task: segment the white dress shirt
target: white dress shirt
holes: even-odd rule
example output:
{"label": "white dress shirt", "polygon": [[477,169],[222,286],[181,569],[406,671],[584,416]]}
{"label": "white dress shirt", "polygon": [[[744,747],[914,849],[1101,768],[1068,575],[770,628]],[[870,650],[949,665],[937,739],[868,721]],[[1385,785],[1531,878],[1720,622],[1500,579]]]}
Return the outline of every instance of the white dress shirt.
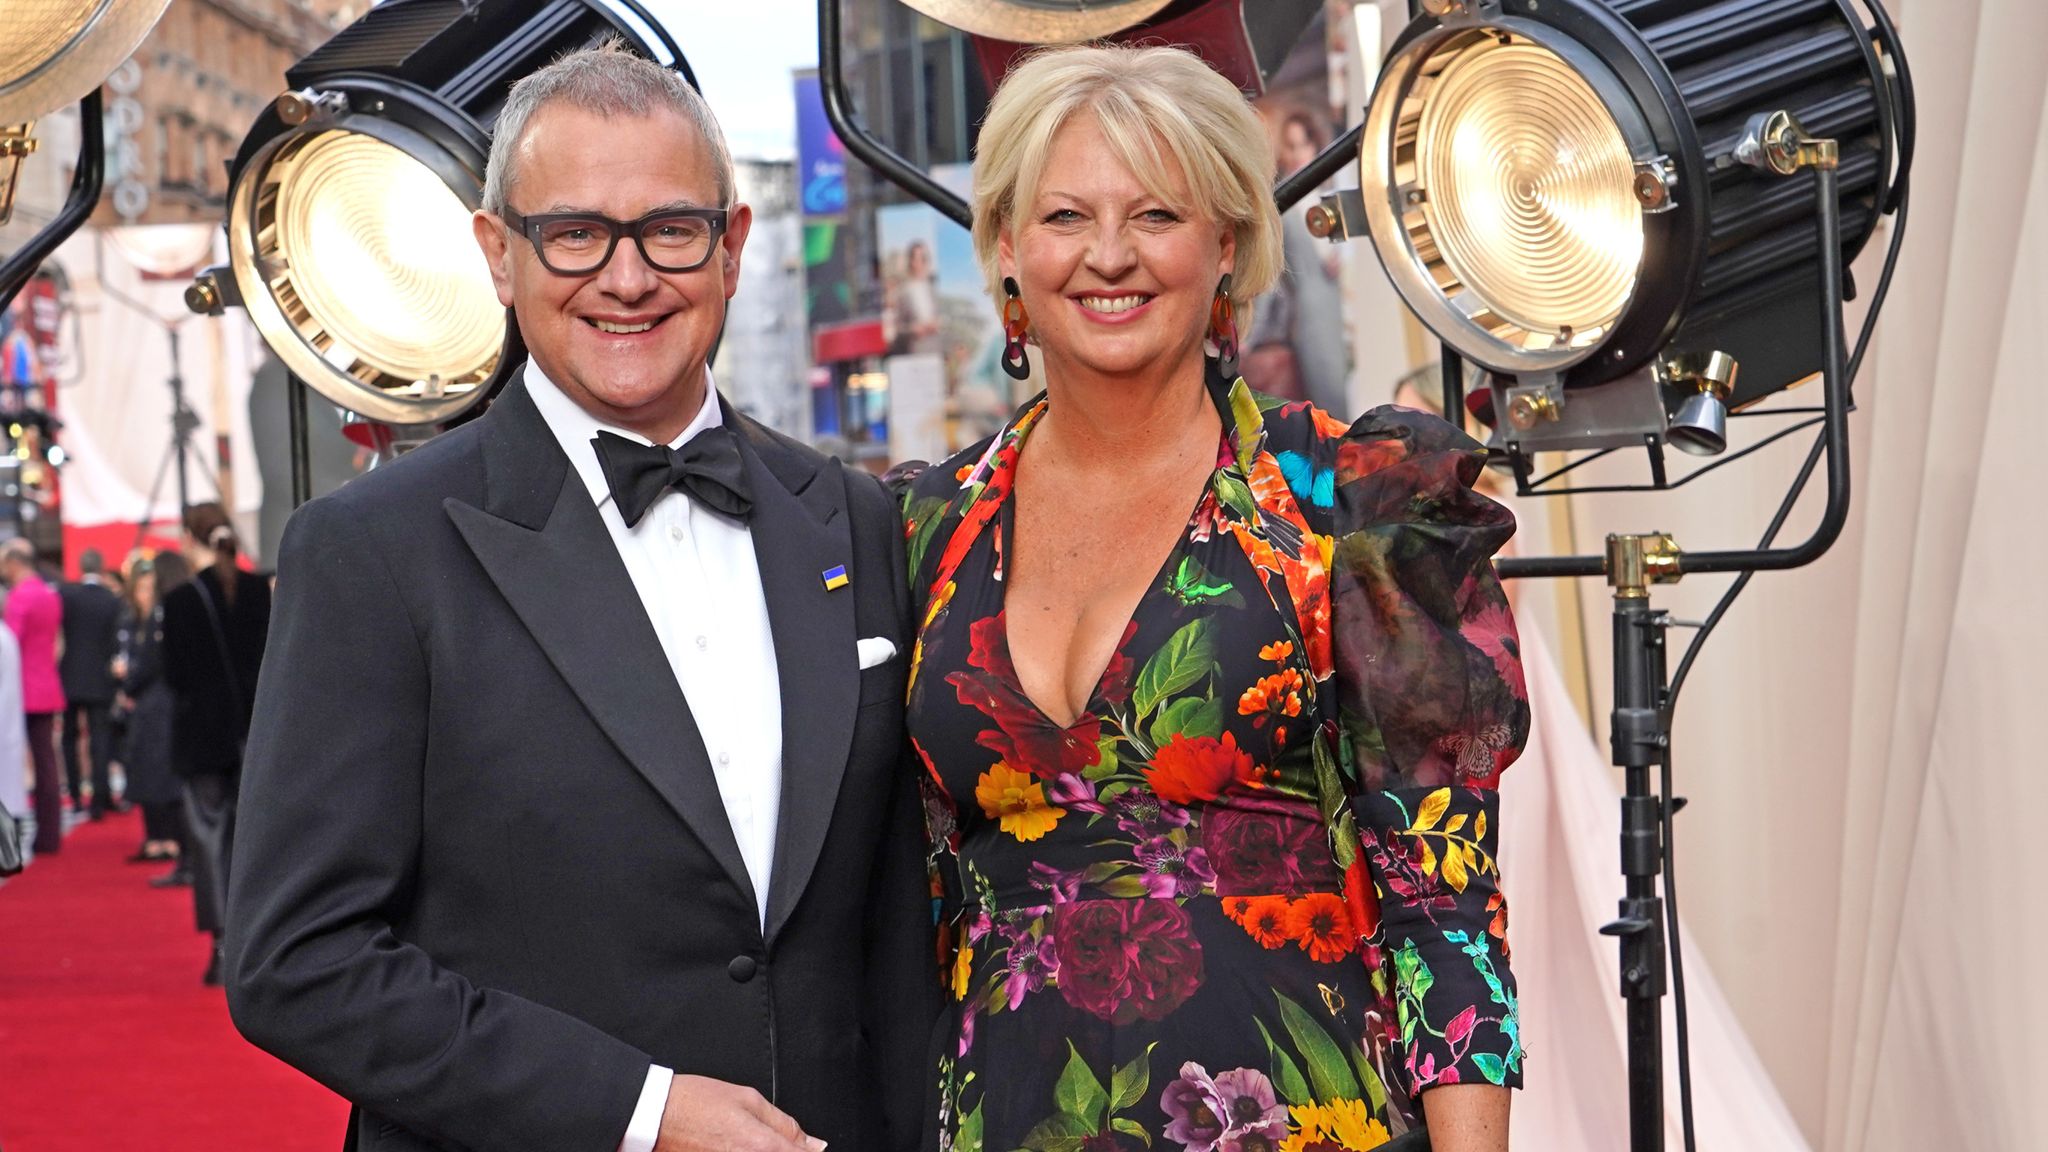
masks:
{"label": "white dress shirt", "polygon": [[[601,429],[647,444],[647,438],[600,421],[578,406],[530,360],[523,373],[531,398],[588,490],[627,570],[701,734],[731,826],[756,896],[757,914],[764,929],[779,812],[783,748],[778,669],[754,545],[748,525],[701,506],[676,489],[665,490],[635,527],[627,528],[611,496],[592,442]],[[619,1152],[652,1152],[673,1073],[659,1065],[652,1066]],[[722,424],[720,405],[707,367],[705,400],[692,421],[669,446],[679,448],[699,432]]]}

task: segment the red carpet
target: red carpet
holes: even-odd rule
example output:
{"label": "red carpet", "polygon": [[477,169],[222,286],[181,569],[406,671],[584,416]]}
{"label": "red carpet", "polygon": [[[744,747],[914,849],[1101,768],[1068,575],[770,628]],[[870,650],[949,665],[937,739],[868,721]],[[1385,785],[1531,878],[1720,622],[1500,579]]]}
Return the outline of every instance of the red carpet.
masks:
{"label": "red carpet", "polygon": [[27,1152],[339,1152],[347,1106],[325,1089],[243,1041],[230,1022],[221,991],[200,984],[207,956],[207,939],[194,932],[190,891],[150,889],[145,880],[165,869],[125,864],[140,840],[139,816],[132,814],[77,828],[58,856],[38,858],[25,873],[0,887],[0,1150]]}

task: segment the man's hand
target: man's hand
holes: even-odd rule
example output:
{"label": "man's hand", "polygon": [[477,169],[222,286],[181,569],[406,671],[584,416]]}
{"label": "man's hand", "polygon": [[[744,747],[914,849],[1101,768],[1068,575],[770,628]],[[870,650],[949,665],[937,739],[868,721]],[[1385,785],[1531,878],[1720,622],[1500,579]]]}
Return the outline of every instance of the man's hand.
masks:
{"label": "man's hand", "polygon": [[761,1094],[752,1088],[697,1076],[678,1075],[672,1080],[654,1152],[824,1152],[826,1142],[807,1136],[794,1119],[771,1106]]}

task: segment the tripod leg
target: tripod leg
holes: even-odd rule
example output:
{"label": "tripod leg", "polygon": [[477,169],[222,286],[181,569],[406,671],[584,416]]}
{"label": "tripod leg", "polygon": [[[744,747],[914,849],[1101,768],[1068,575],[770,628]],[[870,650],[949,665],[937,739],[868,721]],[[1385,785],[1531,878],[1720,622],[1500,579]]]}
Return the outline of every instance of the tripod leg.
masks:
{"label": "tripod leg", "polygon": [[142,517],[138,523],[136,535],[130,551],[136,551],[143,547],[149,527],[154,523],[158,498],[172,462],[178,455],[179,448],[174,434],[173,441],[168,447],[153,480]]}

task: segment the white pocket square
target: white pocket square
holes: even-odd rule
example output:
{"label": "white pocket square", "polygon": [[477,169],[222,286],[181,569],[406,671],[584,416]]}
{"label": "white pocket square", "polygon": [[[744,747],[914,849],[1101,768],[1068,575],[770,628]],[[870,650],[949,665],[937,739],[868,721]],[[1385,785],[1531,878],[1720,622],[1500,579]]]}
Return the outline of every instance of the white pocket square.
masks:
{"label": "white pocket square", "polygon": [[897,649],[893,642],[883,636],[857,639],[858,667],[863,670],[875,667],[894,657],[897,653]]}

